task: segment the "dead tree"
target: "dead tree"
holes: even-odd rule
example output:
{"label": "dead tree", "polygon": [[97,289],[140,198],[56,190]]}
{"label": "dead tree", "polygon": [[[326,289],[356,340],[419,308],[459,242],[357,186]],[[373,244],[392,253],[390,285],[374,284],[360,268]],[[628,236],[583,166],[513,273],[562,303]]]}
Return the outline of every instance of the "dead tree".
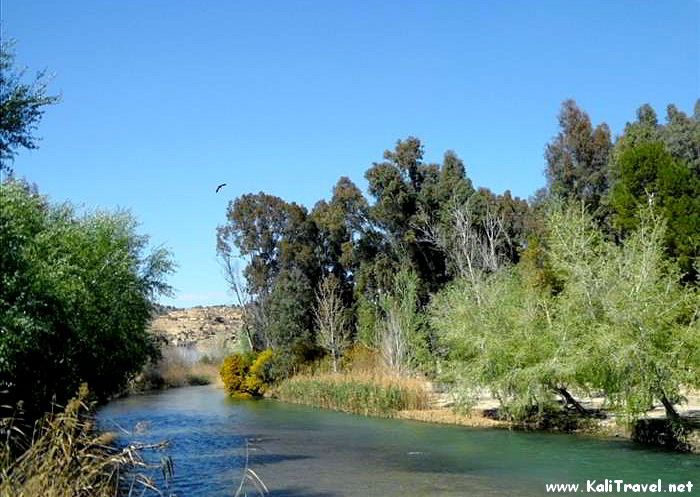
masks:
{"label": "dead tree", "polygon": [[316,305],[314,309],[315,322],[318,330],[317,337],[318,345],[328,352],[332,359],[333,372],[337,372],[339,359],[350,342],[350,329],[348,322],[346,310],[340,292],[340,285],[336,277],[330,275],[323,278],[316,292]]}

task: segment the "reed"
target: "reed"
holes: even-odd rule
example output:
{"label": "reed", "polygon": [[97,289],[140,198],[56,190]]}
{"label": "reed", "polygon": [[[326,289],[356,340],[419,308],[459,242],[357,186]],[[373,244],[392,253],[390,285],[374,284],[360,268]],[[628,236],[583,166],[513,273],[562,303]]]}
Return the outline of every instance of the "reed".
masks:
{"label": "reed", "polygon": [[384,374],[375,374],[364,372],[334,373],[320,373],[309,375],[298,375],[283,381],[275,388],[274,395],[282,401],[303,404],[357,414],[387,417],[395,417],[399,411],[425,409],[428,404],[428,395],[422,382],[416,379]]}
{"label": "reed", "polygon": [[219,364],[210,360],[193,361],[186,359],[176,347],[166,346],[161,349],[161,357],[156,363],[148,365],[131,386],[131,391],[144,391],[165,388],[173,388],[194,385],[201,385],[219,383]]}
{"label": "reed", "polygon": [[1,419],[0,429],[3,439],[0,448],[0,497],[106,497],[140,495],[147,490],[152,490],[157,495],[168,495],[157,488],[151,475],[161,471],[166,478],[166,485],[172,475],[172,461],[164,460],[158,465],[149,465],[144,462],[139,453],[148,447],[130,445],[118,451],[111,445],[114,435],[107,433],[101,433],[95,429],[92,414],[92,405],[87,402],[87,389],[82,387],[78,398],[71,400],[62,411],[48,414],[36,423],[32,436],[26,436],[16,425],[12,418]]}

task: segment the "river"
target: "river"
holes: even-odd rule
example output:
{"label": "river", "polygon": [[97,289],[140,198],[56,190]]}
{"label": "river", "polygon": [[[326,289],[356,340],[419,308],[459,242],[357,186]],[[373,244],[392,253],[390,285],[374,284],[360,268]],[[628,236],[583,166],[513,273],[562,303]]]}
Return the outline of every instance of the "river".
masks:
{"label": "river", "polygon": [[[239,401],[226,398],[223,391],[210,386],[175,389],[113,401],[99,411],[99,422],[103,429],[118,431],[117,426],[133,433],[120,435],[120,442],[135,441],[150,443],[169,440],[169,447],[146,454],[153,461],[169,455],[175,463],[171,491],[179,497],[232,497],[242,475],[246,439],[250,440],[249,465],[264,481],[274,497],[399,496],[545,496],[545,483],[578,483],[584,491],[588,480],[621,479],[631,483],[648,483],[661,478],[663,485],[691,481],[700,487],[700,457],[641,448],[627,441],[596,439],[567,435],[470,428],[364,417],[287,404],[271,400]],[[700,489],[694,488],[690,495],[700,495]]]}

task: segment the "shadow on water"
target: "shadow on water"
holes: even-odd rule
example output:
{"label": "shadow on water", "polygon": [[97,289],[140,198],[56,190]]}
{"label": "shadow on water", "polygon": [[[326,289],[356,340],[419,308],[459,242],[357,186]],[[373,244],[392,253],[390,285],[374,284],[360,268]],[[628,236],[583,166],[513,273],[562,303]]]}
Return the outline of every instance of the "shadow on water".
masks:
{"label": "shadow on water", "polygon": [[253,467],[266,465],[289,461],[296,461],[308,459],[312,459],[312,457],[307,455],[295,455],[273,454],[267,454],[251,453],[249,456],[249,465]]}
{"label": "shadow on water", "polygon": [[343,495],[341,494],[326,492],[315,492],[311,490],[307,487],[289,487],[280,489],[272,490],[267,495],[270,497],[333,497]]}

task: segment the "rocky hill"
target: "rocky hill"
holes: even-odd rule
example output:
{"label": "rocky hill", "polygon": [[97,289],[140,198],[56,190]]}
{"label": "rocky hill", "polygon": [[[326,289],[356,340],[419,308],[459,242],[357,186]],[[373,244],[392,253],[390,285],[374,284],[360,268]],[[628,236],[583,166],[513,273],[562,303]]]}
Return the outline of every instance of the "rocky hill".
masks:
{"label": "rocky hill", "polygon": [[239,308],[231,306],[210,306],[183,309],[173,308],[161,308],[160,312],[155,316],[151,324],[151,332],[161,339],[165,344],[181,347],[194,347],[201,350],[216,348],[228,348],[235,342],[242,327],[242,316]]}

